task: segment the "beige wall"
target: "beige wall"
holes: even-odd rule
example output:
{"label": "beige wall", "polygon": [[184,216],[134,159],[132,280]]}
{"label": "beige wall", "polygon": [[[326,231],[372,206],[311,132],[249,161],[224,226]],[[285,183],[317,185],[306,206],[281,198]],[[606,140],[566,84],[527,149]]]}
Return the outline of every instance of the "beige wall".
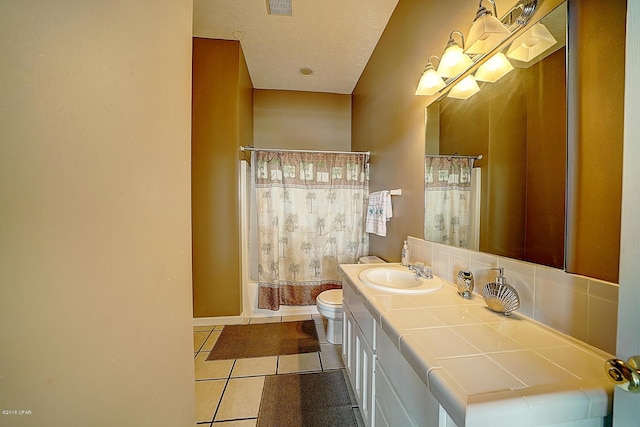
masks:
{"label": "beige wall", "polygon": [[[399,261],[402,242],[408,235],[423,237],[423,203],[424,108],[430,99],[414,95],[418,81],[430,55],[441,55],[452,29],[467,34],[473,18],[474,6],[465,0],[438,1],[434,0],[400,0],[353,93],[352,149],[358,151],[371,150],[371,191],[402,187],[403,195],[394,199],[394,218],[389,222],[387,237],[370,236],[370,252],[391,261]],[[593,160],[582,164],[575,182],[579,183],[574,190],[579,204],[573,211],[579,213],[581,220],[573,232],[584,237],[575,247],[577,256],[588,255],[570,271],[612,281],[617,281],[617,260],[619,244],[619,231],[620,181],[619,177],[622,122],[622,50],[609,45],[625,38],[614,35],[595,42],[594,34],[600,34],[592,27],[601,22],[589,11],[578,42],[589,52],[579,60],[578,76],[582,83],[576,106],[580,110],[578,143]],[[624,29],[624,0],[606,3],[611,12],[606,25]],[[595,7],[594,14],[607,14],[597,7],[603,3],[593,0],[574,2],[585,9]],[[598,165],[611,164],[612,174],[597,174]],[[595,214],[592,207],[608,203],[609,213]],[[605,177],[604,184],[587,189],[584,183]],[[498,13],[504,13],[511,2],[498,2]],[[605,272],[593,270],[606,261],[609,266]],[[615,73],[610,80],[609,60],[613,61]],[[597,75],[608,75],[603,85],[597,82]],[[604,47],[596,56],[591,44]],[[598,260],[598,255],[605,252],[608,257]],[[456,11],[468,10],[469,16]],[[605,225],[600,230],[597,222]]]}
{"label": "beige wall", "polygon": [[0,426],[104,426],[147,425],[172,427],[193,425],[194,414],[191,289],[190,190],[190,86],[192,1],[157,0],[132,2],[72,1],[0,2],[0,265],[1,277],[0,320],[0,405],[2,410],[29,410],[31,415],[0,415]]}
{"label": "beige wall", "polygon": [[348,151],[351,149],[351,96],[342,94],[272,90],[255,90],[255,147],[272,148],[326,150]]}
{"label": "beige wall", "polygon": [[307,92],[267,90],[253,90],[250,78],[240,45],[237,41],[230,41],[195,38],[193,60],[193,134],[192,138],[193,222],[193,271],[194,317],[239,316],[242,312],[242,299],[239,232],[238,159],[247,155],[239,151],[239,145],[276,148],[330,150],[350,150],[351,97],[347,95]]}
{"label": "beige wall", "polygon": [[194,317],[234,316],[242,314],[242,307],[239,229],[239,145],[252,145],[253,123],[252,85],[239,41],[229,41],[194,38],[193,55],[192,157],[193,255],[193,271]]}
{"label": "beige wall", "polygon": [[453,28],[466,32],[471,24],[461,27],[459,14],[450,12],[475,7],[465,0],[453,0],[445,2],[432,0],[400,0],[352,95],[352,149],[356,151],[371,150],[370,187],[371,191],[402,188],[402,196],[393,198],[394,217],[388,224],[386,237],[370,235],[370,252],[389,261],[399,261],[402,242],[408,235],[422,237],[424,216],[424,172],[423,157],[425,153],[425,98],[414,95],[418,81],[430,55],[440,55]]}

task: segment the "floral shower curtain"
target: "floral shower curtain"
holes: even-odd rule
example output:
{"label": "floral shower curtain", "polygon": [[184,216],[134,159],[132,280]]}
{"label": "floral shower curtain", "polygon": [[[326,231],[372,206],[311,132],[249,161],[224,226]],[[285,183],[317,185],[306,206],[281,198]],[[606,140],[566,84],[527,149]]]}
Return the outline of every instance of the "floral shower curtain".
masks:
{"label": "floral shower curtain", "polygon": [[278,310],[280,305],[313,305],[319,293],[327,289],[340,288],[342,283],[338,268],[339,263],[353,263],[368,252],[368,237],[364,232],[365,206],[368,195],[368,164],[366,155],[353,153],[340,154],[262,151],[254,151],[252,160],[255,176],[254,182],[256,194],[258,238],[258,308]]}
{"label": "floral shower curtain", "polygon": [[427,156],[425,158],[425,240],[437,242],[467,249],[469,245],[469,235],[471,180],[472,158]]}

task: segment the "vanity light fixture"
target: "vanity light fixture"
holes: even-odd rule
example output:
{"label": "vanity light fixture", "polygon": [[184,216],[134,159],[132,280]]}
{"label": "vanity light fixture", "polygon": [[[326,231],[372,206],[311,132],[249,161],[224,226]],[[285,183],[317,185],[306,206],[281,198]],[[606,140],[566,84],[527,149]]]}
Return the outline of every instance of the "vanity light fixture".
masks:
{"label": "vanity light fixture", "polygon": [[438,56],[431,56],[420,79],[415,95],[433,95],[446,86],[445,82],[442,78],[437,72],[432,62],[431,58],[435,58],[439,60]]}
{"label": "vanity light fixture", "polygon": [[479,67],[475,75],[476,80],[493,83],[497,81],[515,68],[512,65],[503,53],[499,52],[486,61],[486,62]]}
{"label": "vanity light fixture", "polygon": [[[459,31],[455,30],[450,35],[450,37],[441,60],[437,69],[437,73],[444,78],[450,78],[455,77],[466,70],[474,64],[470,57],[463,52],[464,44],[464,35]],[[459,34],[462,41],[462,45],[458,44],[453,37],[455,33]]]}
{"label": "vanity light fixture", "polygon": [[469,75],[452,87],[447,96],[452,98],[461,99],[467,99],[477,93],[480,89],[473,75]]}
{"label": "vanity light fixture", "polygon": [[497,10],[494,0],[488,0],[493,6],[493,14],[482,5],[482,0],[480,0],[476,16],[467,37],[467,46],[464,51],[469,54],[483,54],[488,52],[511,34],[511,33],[497,17]]}
{"label": "vanity light fixture", "polygon": [[528,30],[526,31],[512,43],[507,53],[507,56],[512,59],[524,62],[528,62],[530,61],[558,42],[542,23],[537,23]]}
{"label": "vanity light fixture", "polygon": [[[432,69],[433,65],[429,60],[416,90],[416,95],[434,95],[438,93],[445,94],[451,88],[453,98],[466,99],[480,90],[474,77],[469,73],[475,64],[479,70],[484,69],[475,76],[482,81],[495,82],[510,71],[513,67],[500,51],[511,40],[516,37],[516,33],[526,26],[536,11],[538,4],[541,0],[517,0],[515,5],[500,19],[496,18],[497,13],[495,0],[489,0],[493,6],[493,14],[483,6],[480,0],[474,23],[468,36],[466,46],[464,35],[459,31],[452,31],[436,72],[440,79],[436,79]],[[526,42],[526,46],[529,50],[533,44],[548,38],[543,36]],[[523,61],[513,47],[509,51],[508,57]],[[502,57],[489,65],[489,58],[499,53]],[[457,33],[462,43],[457,43],[453,36]],[[428,85],[429,80],[437,89]],[[530,31],[535,36],[538,30]],[[445,81],[442,88],[439,80]],[[495,63],[500,60],[500,67]]]}

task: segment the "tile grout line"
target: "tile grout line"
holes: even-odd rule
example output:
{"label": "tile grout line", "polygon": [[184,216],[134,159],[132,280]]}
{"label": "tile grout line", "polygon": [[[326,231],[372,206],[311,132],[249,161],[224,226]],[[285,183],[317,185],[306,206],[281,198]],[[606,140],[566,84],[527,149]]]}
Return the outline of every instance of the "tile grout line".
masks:
{"label": "tile grout line", "polygon": [[234,359],[230,370],[227,376],[224,387],[221,394],[220,393],[220,398],[217,405],[212,417],[211,421],[212,425],[215,421],[215,418],[218,412],[224,397],[224,393],[226,392],[229,382],[231,378],[231,374],[236,363],[237,359]]}
{"label": "tile grout line", "polygon": [[[213,328],[208,334],[206,338],[204,339],[202,343],[199,347],[197,351],[195,353],[194,360],[197,355],[202,349],[202,348],[205,344],[211,335],[213,331]],[[196,332],[195,330],[194,332]]]}
{"label": "tile grout line", "polygon": [[[228,388],[231,379],[234,379],[233,375],[233,371],[239,359],[233,359],[233,363],[225,380],[225,384],[214,412],[211,421],[199,423],[201,425],[208,425],[211,427],[215,427],[214,424],[218,425],[228,422],[233,422],[247,420],[257,420],[257,417],[245,417],[216,421],[216,417],[221,407],[221,403]],[[298,374],[299,375],[317,372],[324,373],[335,370],[344,370],[343,366],[334,369],[330,369],[323,363],[322,352],[322,346],[320,346],[320,351],[316,352],[320,368],[319,371],[301,371],[280,373],[280,354],[276,358],[276,368],[274,374],[252,375],[237,377],[238,378],[261,377],[265,378],[269,376],[276,375]],[[209,333],[196,353],[194,359],[197,358],[198,354],[203,351],[204,344],[208,341],[215,330],[215,326]],[[283,316],[279,316],[279,323],[284,322]],[[352,404],[352,409],[359,410],[358,406]],[[212,379],[201,379],[196,381],[204,381]],[[262,395],[260,398],[260,408],[262,404]]]}

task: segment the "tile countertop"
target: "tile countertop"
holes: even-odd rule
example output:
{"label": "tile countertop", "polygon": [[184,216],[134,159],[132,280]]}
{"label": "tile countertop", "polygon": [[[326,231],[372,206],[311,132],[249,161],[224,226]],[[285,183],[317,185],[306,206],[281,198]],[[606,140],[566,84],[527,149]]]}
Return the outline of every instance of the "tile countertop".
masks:
{"label": "tile countertop", "polygon": [[414,295],[385,292],[367,286],[359,280],[358,275],[363,270],[380,266],[344,264],[339,266],[350,287],[362,298],[368,310],[439,402],[459,427],[479,425],[532,426],[566,423],[591,418],[604,417],[612,413],[613,385],[604,374],[604,362],[612,356],[600,350],[560,333],[516,312],[509,317],[490,311],[481,296],[474,294],[473,299],[467,300],[460,297],[454,284],[445,281],[442,289],[434,293]]}

